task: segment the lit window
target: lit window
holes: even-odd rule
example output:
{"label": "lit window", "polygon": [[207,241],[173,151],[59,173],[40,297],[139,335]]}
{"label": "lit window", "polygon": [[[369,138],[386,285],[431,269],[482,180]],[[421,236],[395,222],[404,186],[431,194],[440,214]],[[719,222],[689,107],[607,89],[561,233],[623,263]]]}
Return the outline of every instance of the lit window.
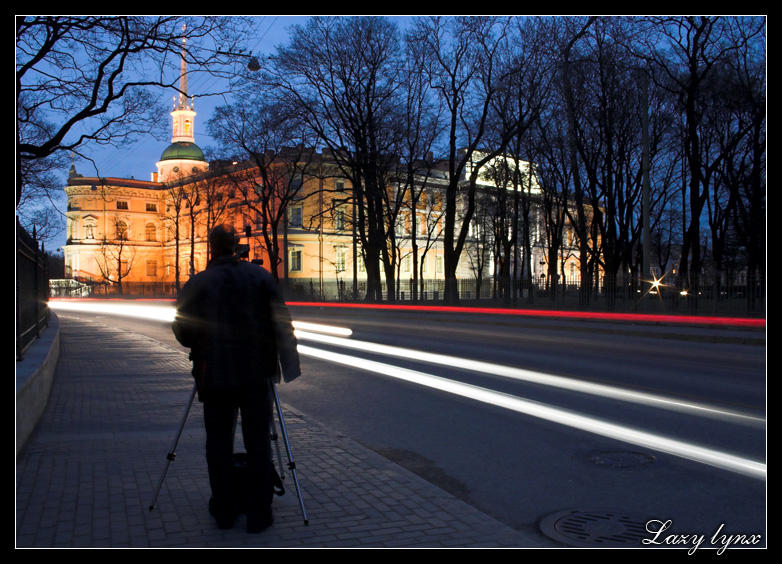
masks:
{"label": "lit window", "polygon": [[302,270],[301,257],[301,250],[294,250],[290,252],[289,270],[292,272],[299,272]]}
{"label": "lit window", "polygon": [[346,250],[343,248],[335,248],[336,253],[335,268],[337,273],[346,271]]}
{"label": "lit window", "polygon": [[345,228],[345,212],[342,210],[336,210],[334,213],[334,227],[336,231],[343,231]]}

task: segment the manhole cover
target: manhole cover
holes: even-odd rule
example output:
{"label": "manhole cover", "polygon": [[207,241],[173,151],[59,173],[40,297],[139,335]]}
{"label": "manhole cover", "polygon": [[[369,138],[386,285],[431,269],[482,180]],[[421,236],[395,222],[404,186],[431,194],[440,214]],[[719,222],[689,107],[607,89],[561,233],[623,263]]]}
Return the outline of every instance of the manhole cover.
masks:
{"label": "manhole cover", "polygon": [[608,451],[595,453],[589,456],[589,460],[596,465],[605,466],[613,468],[633,468],[647,465],[652,463],[656,460],[654,456],[647,453],[631,451]]}
{"label": "manhole cover", "polygon": [[593,511],[575,510],[567,510],[547,516],[541,522],[540,527],[542,532],[550,538],[571,546],[582,547],[640,547],[642,539],[651,537],[645,528],[645,521],[628,515],[620,511],[606,510]]}

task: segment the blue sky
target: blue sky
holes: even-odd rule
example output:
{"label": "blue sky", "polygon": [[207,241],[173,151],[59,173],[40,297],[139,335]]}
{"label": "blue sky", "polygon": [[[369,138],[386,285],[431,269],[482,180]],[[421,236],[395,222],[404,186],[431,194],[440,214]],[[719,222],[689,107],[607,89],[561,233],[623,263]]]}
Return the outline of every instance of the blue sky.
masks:
{"label": "blue sky", "polygon": [[[119,148],[111,146],[85,148],[83,152],[95,161],[95,165],[84,159],[76,158],[75,164],[79,173],[85,176],[94,176],[128,178],[133,177],[140,180],[150,180],[152,172],[156,170],[155,165],[164,149],[170,144],[171,128],[170,120],[163,124],[163,139],[150,136],[140,137],[136,142]],[[188,79],[188,92],[196,97],[194,104],[196,113],[195,128],[196,143],[204,150],[215,142],[207,135],[206,124],[211,117],[214,108],[225,103],[226,99],[216,96],[198,98],[199,94],[221,90],[218,79],[202,75],[197,75]],[[287,41],[290,26],[304,23],[308,16],[257,16],[258,37],[249,49],[254,54],[271,52],[276,46]],[[173,91],[163,97],[169,99],[174,95]],[[172,74],[176,74],[179,68],[172,68]]]}
{"label": "blue sky", "polygon": [[[164,125],[162,138],[156,138],[151,135],[138,139],[135,143],[118,148],[110,146],[91,148],[83,151],[95,161],[95,165],[86,160],[77,158],[75,164],[78,172],[85,176],[115,177],[128,178],[133,177],[140,180],[150,180],[152,172],[156,170],[155,165],[164,149],[170,144],[171,125],[169,120]],[[197,97],[208,92],[214,92],[222,90],[217,78],[202,75],[188,78],[188,90],[190,95],[195,95],[194,108],[197,113],[195,121],[195,133],[196,143],[203,149],[217,145],[207,133],[206,124],[217,106],[227,103],[229,99],[218,96]],[[287,42],[291,26],[303,24],[311,16],[257,16],[257,37],[248,49],[253,54],[273,52],[276,46]],[[174,91],[164,95],[164,99],[170,99],[174,95]],[[172,67],[172,76],[180,69]],[[394,19],[404,19],[404,17],[390,16]]]}
{"label": "blue sky", "polygon": [[[171,119],[166,115],[158,136],[148,135],[119,147],[111,146],[83,146],[79,150],[95,162],[76,156],[73,162],[78,173],[84,176],[94,176],[151,180],[151,173],[156,170],[155,164],[171,139]],[[188,78],[188,93],[195,96],[194,107],[197,114],[195,121],[195,141],[203,149],[216,148],[216,142],[207,134],[206,125],[216,107],[230,101],[222,96],[197,97],[208,92],[216,92],[224,90],[216,78],[197,74]],[[280,16],[255,16],[257,33],[247,50],[253,54],[270,53],[279,45],[287,43],[291,26],[304,24],[310,15]],[[56,249],[65,244],[65,226],[63,218],[62,234],[47,244],[47,249]],[[64,214],[66,206],[65,193],[61,191],[55,205]],[[403,25],[408,16],[388,16]],[[179,69],[177,64],[171,68],[172,80],[176,80]],[[162,93],[163,100],[171,100],[176,92]],[[63,170],[61,176],[64,188],[69,170]]]}

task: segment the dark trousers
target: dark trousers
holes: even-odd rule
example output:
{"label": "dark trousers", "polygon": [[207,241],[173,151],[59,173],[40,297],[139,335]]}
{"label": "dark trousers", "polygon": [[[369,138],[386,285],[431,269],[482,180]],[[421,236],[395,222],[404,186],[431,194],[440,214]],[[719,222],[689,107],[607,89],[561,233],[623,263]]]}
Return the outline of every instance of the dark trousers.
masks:
{"label": "dark trousers", "polygon": [[[242,499],[247,515],[254,514],[262,515],[270,508],[273,492],[270,434],[271,398],[267,395],[263,397],[254,398],[251,403],[239,403],[228,400],[212,399],[203,403],[204,421],[206,436],[206,456],[213,501],[216,511],[224,515],[236,511],[236,499]],[[234,427],[236,419],[237,407],[241,413],[242,433],[247,456],[250,477],[246,492],[236,491],[237,482],[233,477],[233,455]]]}

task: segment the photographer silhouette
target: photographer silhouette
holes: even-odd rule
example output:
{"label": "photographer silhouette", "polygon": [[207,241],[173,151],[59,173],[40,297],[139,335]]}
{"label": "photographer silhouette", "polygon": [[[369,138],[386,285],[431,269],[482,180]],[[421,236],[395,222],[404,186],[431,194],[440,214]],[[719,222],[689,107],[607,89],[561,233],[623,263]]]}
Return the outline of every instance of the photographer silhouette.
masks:
{"label": "photographer silhouette", "polygon": [[[240,260],[236,253],[236,233],[230,225],[214,227],[208,236],[212,258],[204,271],[192,277],[181,290],[177,299],[177,314],[171,328],[179,342],[190,349],[199,401],[203,403],[207,463],[212,497],[208,508],[220,528],[232,528],[238,515],[237,497],[243,497],[247,516],[247,531],[253,533],[262,531],[272,524],[273,469],[270,462],[271,381],[279,381],[281,366],[283,380],[288,383],[300,375],[299,359],[289,313],[280,296],[275,282],[270,273],[258,265]],[[232,478],[234,425],[237,409],[241,412],[242,431],[251,479],[246,492],[236,491]]]}

